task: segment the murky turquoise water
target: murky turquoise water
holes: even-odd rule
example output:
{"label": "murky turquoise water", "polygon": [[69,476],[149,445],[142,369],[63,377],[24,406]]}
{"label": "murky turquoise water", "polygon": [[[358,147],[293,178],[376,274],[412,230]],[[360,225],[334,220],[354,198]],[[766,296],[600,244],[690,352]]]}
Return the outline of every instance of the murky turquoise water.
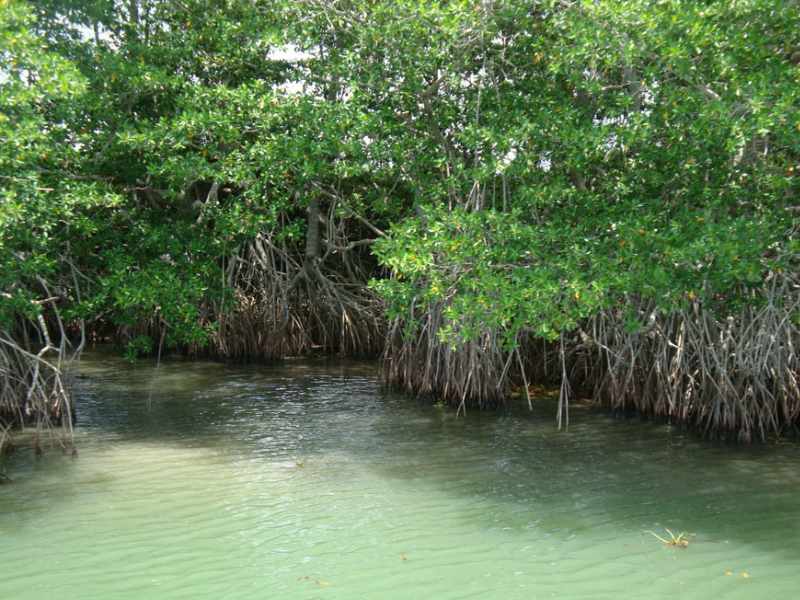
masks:
{"label": "murky turquoise water", "polygon": [[[51,450],[37,460],[30,448],[21,448],[3,462],[16,482],[0,486],[0,598],[15,599],[332,599],[658,599],[751,599],[795,597],[800,586],[800,450],[796,448],[739,447],[701,441],[674,428],[611,418],[584,406],[572,407],[570,431],[555,431],[555,405],[544,401],[532,413],[522,404],[500,412],[469,412],[466,418],[402,396],[381,393],[374,363],[319,361],[273,367],[235,366],[167,359],[158,370],[151,407],[147,404],[154,362],[132,367],[109,354],[91,353],[85,356],[76,385],[79,415],[77,460]],[[698,534],[688,548],[665,547],[646,530],[666,536],[665,528]]]}

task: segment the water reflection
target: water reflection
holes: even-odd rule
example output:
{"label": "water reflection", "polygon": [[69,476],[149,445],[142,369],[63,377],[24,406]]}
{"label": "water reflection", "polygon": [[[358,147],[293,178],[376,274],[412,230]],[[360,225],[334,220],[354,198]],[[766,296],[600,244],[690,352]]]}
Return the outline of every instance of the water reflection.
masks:
{"label": "water reflection", "polygon": [[[538,403],[532,413],[521,404],[499,412],[469,412],[466,418],[399,395],[381,393],[374,364],[330,360],[265,367],[165,360],[155,374],[152,361],[133,367],[106,353],[87,355],[75,384],[80,412],[78,461],[50,452],[42,461],[23,450],[9,458],[17,483],[0,487],[0,542],[7,551],[0,567],[4,593],[10,598],[188,597],[273,598],[555,598],[765,597],[794,588],[800,581],[792,566],[800,557],[795,541],[800,504],[794,492],[800,479],[797,449],[745,448],[701,441],[674,428],[608,417],[585,406],[573,407],[570,431],[555,431],[553,403]],[[697,533],[697,542],[686,548],[666,548],[644,530],[665,531]]]}

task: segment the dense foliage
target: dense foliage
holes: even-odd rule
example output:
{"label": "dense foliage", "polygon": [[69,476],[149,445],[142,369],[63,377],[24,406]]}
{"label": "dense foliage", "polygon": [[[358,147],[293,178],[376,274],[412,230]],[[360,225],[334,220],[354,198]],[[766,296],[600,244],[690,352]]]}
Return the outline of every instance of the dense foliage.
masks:
{"label": "dense foliage", "polygon": [[[757,426],[742,421],[762,396],[728,390],[754,384],[726,379],[754,368],[732,365],[687,348],[686,323],[707,322],[703,335],[726,323],[740,346],[778,337],[792,346],[798,320],[796,214],[800,184],[800,9],[795,1],[525,2],[501,1],[202,0],[184,3],[171,0],[0,0],[0,326],[9,340],[46,322],[84,323],[125,342],[131,356],[160,344],[232,357],[266,359],[321,350],[390,357],[389,379],[415,393],[435,394],[460,403],[502,401],[510,382],[537,376],[561,381],[564,402],[569,380],[613,401],[643,410],[717,429],[774,430],[794,423],[798,412],[793,351],[776,366],[754,357],[764,398],[782,414]],[[701,395],[738,407],[709,418]],[[636,356],[625,364],[617,360],[622,348]],[[578,377],[587,364],[603,376]]]}
{"label": "dense foliage", "polygon": [[[532,329],[539,335],[552,338],[628,294],[655,300],[662,311],[685,308],[693,297],[710,298],[721,312],[736,308],[747,288],[757,287],[770,270],[789,268],[796,250],[791,209],[796,200],[800,102],[797,91],[798,67],[791,58],[792,34],[799,26],[797,8],[783,3],[595,3],[554,5],[542,15],[509,10],[504,31],[502,10],[491,13],[498,25],[473,52],[473,70],[447,74],[452,81],[475,81],[477,89],[455,84],[439,102],[463,120],[451,133],[453,172],[465,173],[458,187],[446,176],[449,195],[442,189],[424,220],[408,221],[380,246],[379,254],[403,276],[403,282],[383,283],[383,287],[401,308],[410,292],[429,301],[453,297],[448,309],[471,332],[482,322],[487,328]],[[433,197],[437,188],[426,184],[426,194]]]}

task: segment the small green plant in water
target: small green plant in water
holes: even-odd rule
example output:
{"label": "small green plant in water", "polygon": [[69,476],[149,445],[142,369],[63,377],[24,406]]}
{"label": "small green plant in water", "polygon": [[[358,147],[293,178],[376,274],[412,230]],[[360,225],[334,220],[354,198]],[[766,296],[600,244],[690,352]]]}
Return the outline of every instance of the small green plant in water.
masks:
{"label": "small green plant in water", "polygon": [[645,531],[645,533],[649,533],[665,544],[667,546],[679,547],[686,548],[689,544],[690,538],[694,538],[697,534],[693,534],[682,532],[676,537],[670,529],[665,529],[671,538],[669,540],[662,537],[652,531]]}

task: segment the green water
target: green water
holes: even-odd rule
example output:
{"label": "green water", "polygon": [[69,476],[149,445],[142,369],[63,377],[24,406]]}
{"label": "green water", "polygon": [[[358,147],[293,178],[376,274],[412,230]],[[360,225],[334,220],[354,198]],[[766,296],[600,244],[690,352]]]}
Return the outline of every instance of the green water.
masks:
{"label": "green water", "polygon": [[[0,486],[0,599],[259,598],[268,599],[541,599],[794,598],[800,585],[800,496],[800,451],[796,448],[746,448],[702,441],[675,428],[611,418],[583,405],[572,407],[569,431],[556,431],[553,403],[462,415],[398,395],[381,393],[374,363],[320,361],[273,367],[235,366],[167,359],[159,368],[149,409],[148,400],[154,362],[132,367],[109,354],[86,354],[76,381],[79,456],[76,460],[51,449],[39,460],[25,447],[3,460],[15,483]],[[698,534],[688,548],[665,547],[645,530],[665,535],[664,528]]]}

